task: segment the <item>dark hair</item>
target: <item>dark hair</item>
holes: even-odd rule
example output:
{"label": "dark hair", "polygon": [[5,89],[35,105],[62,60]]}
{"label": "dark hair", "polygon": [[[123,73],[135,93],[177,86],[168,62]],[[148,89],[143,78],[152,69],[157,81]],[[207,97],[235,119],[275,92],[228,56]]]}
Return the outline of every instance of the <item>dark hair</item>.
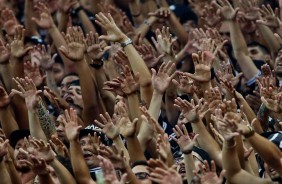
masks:
{"label": "dark hair", "polygon": [[270,54],[270,53],[269,49],[265,46],[259,43],[259,42],[254,41],[250,43],[246,46],[251,47],[256,47],[256,46],[260,47],[263,51],[265,53]]}
{"label": "dark hair", "polygon": [[63,60],[62,59],[60,55],[58,54],[57,54],[54,60],[56,64],[57,63],[60,64],[64,66]]}
{"label": "dark hair", "polygon": [[143,166],[148,166],[148,164],[146,160],[140,160],[138,161],[134,161],[136,162],[132,163],[131,168],[133,168],[140,165]]}

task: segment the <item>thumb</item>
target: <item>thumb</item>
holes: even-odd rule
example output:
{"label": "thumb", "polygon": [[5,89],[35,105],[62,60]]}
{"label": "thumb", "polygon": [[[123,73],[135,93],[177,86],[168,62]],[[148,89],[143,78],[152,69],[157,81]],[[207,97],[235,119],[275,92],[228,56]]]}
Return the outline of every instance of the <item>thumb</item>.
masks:
{"label": "thumb", "polygon": [[23,93],[17,90],[13,89],[12,89],[11,93],[9,95],[10,98],[12,98],[16,95],[18,95],[22,97],[23,97]]}

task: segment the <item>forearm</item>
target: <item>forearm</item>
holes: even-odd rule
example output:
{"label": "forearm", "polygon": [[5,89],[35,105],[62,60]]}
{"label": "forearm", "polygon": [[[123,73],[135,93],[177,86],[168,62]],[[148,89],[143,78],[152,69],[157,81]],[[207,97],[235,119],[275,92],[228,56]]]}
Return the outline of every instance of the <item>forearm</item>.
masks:
{"label": "forearm", "polygon": [[275,53],[279,52],[278,51],[281,47],[281,46],[278,41],[274,35],[272,31],[268,26],[261,24],[257,24],[259,30],[262,36],[266,42],[268,47],[271,48],[269,49]]}
{"label": "forearm", "polygon": [[2,81],[4,84],[5,90],[9,93],[11,92],[12,86],[12,69],[10,64],[9,63],[7,64],[2,64],[0,68],[0,70]]}
{"label": "forearm", "polygon": [[139,108],[140,103],[139,100],[138,95],[135,91],[134,93],[128,95],[127,97],[128,101],[129,113],[131,121],[132,121],[136,118],[138,118],[137,127],[137,131],[138,133],[142,122],[141,118],[141,114]]}
{"label": "forearm", "polygon": [[156,119],[158,119],[160,114],[161,106],[162,101],[163,93],[157,92],[159,91],[154,90],[153,93],[150,105],[148,111],[151,116]]}
{"label": "forearm", "polygon": [[1,161],[0,166],[0,174],[1,182],[7,184],[12,184],[12,182],[10,176],[8,172],[5,164],[4,161]]}
{"label": "forearm", "polygon": [[10,134],[14,131],[19,129],[19,127],[16,121],[13,116],[12,111],[12,109],[9,105],[8,107],[0,109],[0,118],[1,126],[6,136],[9,138]]}
{"label": "forearm", "polygon": [[69,18],[69,14],[61,11],[60,20],[59,19],[58,30],[61,32],[66,32],[68,26]]}
{"label": "forearm", "polygon": [[177,87],[174,84],[170,83],[170,84],[166,91],[165,96],[165,102],[166,112],[167,118],[169,123],[174,126],[177,122],[179,116],[179,112],[177,108],[174,107],[174,101],[177,97],[177,94],[175,88]]}
{"label": "forearm", "polygon": [[70,148],[71,162],[75,177],[77,183],[88,183],[92,181],[89,171],[83,156],[81,148],[79,144],[78,140],[70,140]]}
{"label": "forearm", "polygon": [[250,57],[246,42],[240,29],[240,25],[236,22],[232,21],[229,21],[232,46],[232,47],[234,51],[235,57],[246,79],[249,80],[256,76],[258,74],[258,70]]}
{"label": "forearm", "polygon": [[33,20],[32,22],[32,17],[34,17],[34,4],[32,0],[27,0],[26,2],[25,0],[24,15],[25,19],[24,20],[24,24],[26,31],[26,35],[30,37],[33,36],[38,36],[37,28],[35,23],[34,22]]}
{"label": "forearm", "polygon": [[[85,11],[83,10],[85,9],[79,9],[77,12],[78,17],[80,20],[83,28],[86,33],[89,33],[90,31],[94,33],[96,33],[96,30],[94,26],[88,17]],[[72,7],[75,9],[80,8],[78,7],[82,7],[81,6],[79,2],[77,3]]]}
{"label": "forearm", "polygon": [[116,149],[117,148],[119,152],[123,151],[124,155],[125,156],[128,163],[129,163],[130,159],[130,157],[128,151],[125,146],[120,136],[119,136],[113,140],[113,143],[116,145]]}
{"label": "forearm", "polygon": [[42,184],[55,184],[52,179],[50,174],[46,174],[42,175],[38,175],[39,179],[39,183]]}
{"label": "forearm", "polygon": [[[12,184],[22,184],[21,178],[20,177],[15,167],[14,163],[12,159],[11,159],[7,161],[6,162],[6,167],[10,177]],[[10,154],[9,152],[8,154]]]}
{"label": "forearm", "polygon": [[140,144],[138,139],[136,138],[138,137],[129,137],[131,138],[127,138],[126,140],[128,151],[130,157],[130,161],[133,163],[137,161],[144,160],[146,160],[145,155],[144,157],[143,151]]}
{"label": "forearm", "polygon": [[76,184],[76,181],[75,180],[68,170],[56,159],[55,159],[49,164],[52,166],[56,173],[56,175],[58,178],[61,184]]}
{"label": "forearm", "polygon": [[282,154],[277,146],[265,138],[256,133],[254,135],[248,138],[247,139],[254,149],[261,157],[267,164],[279,173],[279,175],[282,175],[282,169],[280,161]]}
{"label": "forearm", "polygon": [[188,37],[189,37],[187,32],[186,32],[184,28],[181,24],[178,19],[172,11],[169,18],[169,23],[170,27],[176,36],[177,36],[179,41],[184,45],[187,43],[188,39]]}
{"label": "forearm", "polygon": [[192,153],[189,154],[184,154],[184,158],[185,168],[186,172],[185,175],[187,179],[187,183],[190,184],[190,183],[194,176],[193,171],[195,170],[197,173],[193,158]]}
{"label": "forearm", "polygon": [[32,137],[34,137],[39,140],[41,139],[45,141],[47,141],[47,139],[40,125],[40,122],[37,112],[35,112],[35,110],[30,111],[29,109],[28,111],[29,127],[30,133]]}
{"label": "forearm", "polygon": [[47,139],[47,140],[51,139],[51,136],[56,134],[56,130],[55,125],[52,121],[49,115],[49,113],[42,99],[40,99],[36,109],[37,111],[38,116],[40,124],[40,126],[44,133]]}
{"label": "forearm", "polygon": [[83,118],[86,126],[87,125],[91,123],[96,119],[99,117],[99,112],[97,96],[97,91],[96,86],[93,80],[93,77],[91,73],[90,69],[84,59],[81,61],[77,61],[75,64],[80,79],[80,83],[82,96],[83,104],[84,104],[83,111]]}
{"label": "forearm", "polygon": [[157,21],[157,18],[154,16],[150,16],[149,18],[144,20],[144,21],[141,25],[139,24],[140,25],[136,31],[137,33],[141,33],[141,38],[144,38],[150,29],[153,24]]}
{"label": "forearm", "polygon": [[[215,163],[220,167],[222,167],[222,153],[220,148],[218,144],[213,138],[207,130],[202,121],[203,120],[198,120],[200,121],[196,123],[192,123],[192,127],[195,133],[200,135],[197,139],[198,142],[201,148],[203,149],[210,155],[211,159],[215,160]],[[208,143],[210,144],[207,144]]]}
{"label": "forearm", "polygon": [[114,113],[115,97],[113,93],[109,91],[103,89],[104,83],[105,82],[107,81],[107,77],[106,75],[103,67],[102,67],[98,69],[91,68],[91,70],[94,77],[95,75],[95,79],[97,86],[98,91],[99,89],[100,95],[104,104],[106,108],[106,110],[111,116]]}

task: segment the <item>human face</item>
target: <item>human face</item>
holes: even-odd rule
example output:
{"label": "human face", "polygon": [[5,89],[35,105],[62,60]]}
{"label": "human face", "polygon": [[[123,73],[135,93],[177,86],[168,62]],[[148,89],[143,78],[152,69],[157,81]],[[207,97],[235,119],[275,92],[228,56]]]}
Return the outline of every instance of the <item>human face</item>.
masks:
{"label": "human face", "polygon": [[[184,153],[181,157],[175,160],[175,164],[177,165],[177,170],[180,175],[184,180],[186,172],[185,168],[184,155]],[[195,167],[195,171],[198,172],[200,170],[199,165],[200,164],[204,164],[204,162],[200,155],[197,153],[193,151],[192,152]]]}
{"label": "human face", "polygon": [[278,53],[276,59],[275,57],[274,69],[275,73],[279,76],[281,76],[282,74],[282,48]]}
{"label": "human face", "polygon": [[132,171],[136,176],[138,180],[139,180],[141,184],[152,184],[152,181],[148,178],[150,174],[149,173],[148,168],[147,170],[146,166],[142,165],[139,165],[135,166],[133,169],[132,167]]}
{"label": "human face", "polygon": [[178,126],[182,126],[182,124],[186,124],[188,122],[185,117],[184,117],[182,113],[181,113],[178,118],[177,124]]}
{"label": "human face", "polygon": [[71,83],[75,81],[75,80],[79,80],[79,77],[78,76],[74,76],[73,75],[65,77],[61,83],[60,87],[62,88],[60,88],[61,92],[61,98],[62,96],[63,98],[66,93]]}
{"label": "human face", "polygon": [[99,167],[99,160],[95,154],[94,153],[94,144],[92,140],[91,141],[90,136],[85,136],[80,139],[80,144],[83,154],[83,156],[85,160],[88,167],[91,168]]}
{"label": "human face", "polygon": [[55,127],[58,137],[58,139],[62,141],[63,142],[65,142],[66,138],[65,132],[65,128],[63,122],[63,115],[59,115],[55,122]]}
{"label": "human face", "polygon": [[62,79],[65,74],[65,71],[62,64],[58,63],[54,63],[52,68],[52,72],[54,77],[54,79],[57,85],[58,83],[59,85],[59,83]]}
{"label": "human face", "polygon": [[224,22],[223,22],[219,30],[219,32],[223,40],[227,40],[228,41],[227,44],[229,45],[231,44],[230,31],[228,23]]}
{"label": "human face", "polygon": [[79,86],[70,86],[68,89],[67,93],[64,96],[64,98],[68,103],[77,105],[78,106],[83,109],[83,102],[81,92],[81,87]]}
{"label": "human face", "polygon": [[262,49],[258,46],[250,46],[249,45],[248,50],[250,54],[251,59],[254,60],[265,60],[266,58],[266,54],[263,53]]}
{"label": "human face", "polygon": [[25,141],[23,140],[25,139],[20,139],[17,143],[15,147],[14,154],[14,158],[16,162],[15,166],[17,170],[22,172],[26,172],[30,171],[30,169],[28,165],[20,161],[23,160],[28,160],[28,157],[24,154],[19,151],[20,147],[21,148],[25,150],[27,150],[27,145]]}

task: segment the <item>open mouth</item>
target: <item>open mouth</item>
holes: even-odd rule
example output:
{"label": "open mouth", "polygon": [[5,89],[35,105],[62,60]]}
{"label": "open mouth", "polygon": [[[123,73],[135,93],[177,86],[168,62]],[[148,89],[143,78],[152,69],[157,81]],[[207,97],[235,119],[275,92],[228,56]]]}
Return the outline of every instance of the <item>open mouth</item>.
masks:
{"label": "open mouth", "polygon": [[89,159],[95,155],[89,151],[87,151],[83,153],[84,160],[85,159]]}
{"label": "open mouth", "polygon": [[20,155],[18,155],[16,159],[20,161],[21,160],[27,160],[27,156],[26,156],[22,154]]}
{"label": "open mouth", "polygon": [[74,100],[69,96],[68,96],[65,98],[66,102],[67,102],[71,104],[74,104]]}

